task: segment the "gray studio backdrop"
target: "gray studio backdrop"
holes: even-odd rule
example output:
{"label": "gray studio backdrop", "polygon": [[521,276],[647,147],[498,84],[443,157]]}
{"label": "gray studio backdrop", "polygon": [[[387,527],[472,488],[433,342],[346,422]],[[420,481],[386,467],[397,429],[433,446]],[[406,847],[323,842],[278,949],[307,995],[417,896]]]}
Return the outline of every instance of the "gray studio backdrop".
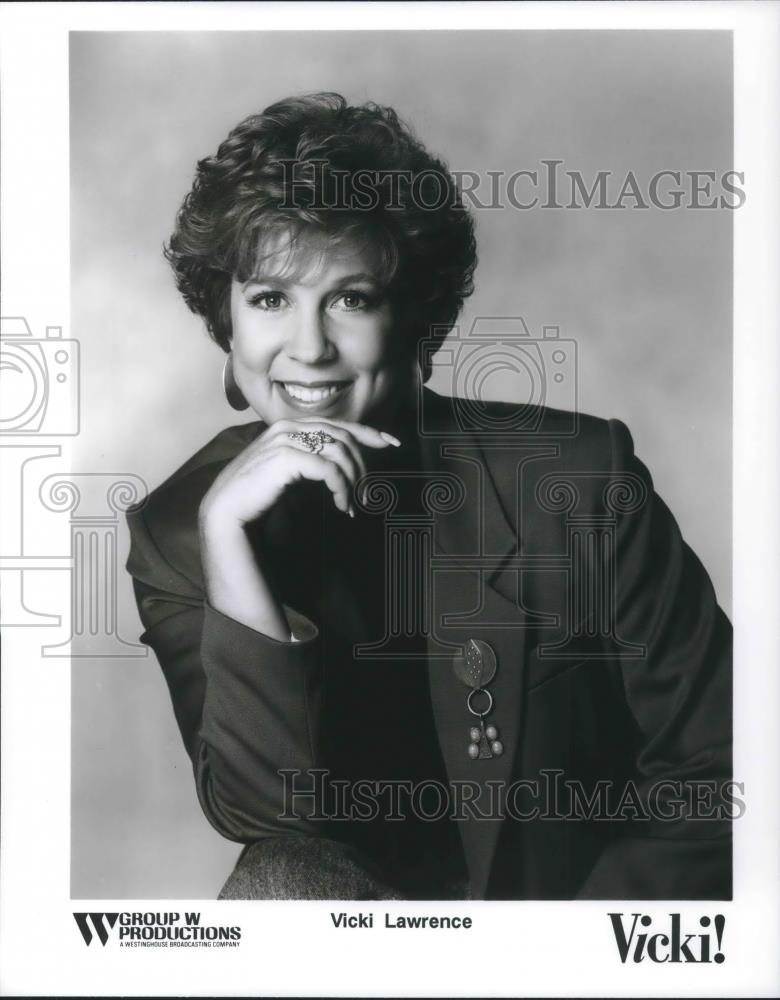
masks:
{"label": "gray studio backdrop", "polygon": [[[72,333],[81,343],[82,430],[77,444],[80,471],[136,474],[153,487],[218,430],[240,419],[221,398],[221,354],[180,300],[160,251],[199,157],[211,152],[237,120],[286,95],[325,89],[394,106],[454,169],[479,173],[538,169],[541,159],[558,159],[591,183],[601,169],[622,178],[632,169],[644,184],[660,169],[729,171],[732,154],[731,36],[722,32],[443,32],[81,33],[71,35]],[[580,410],[626,421],[660,491],[714,580],[721,604],[730,608],[732,220],[729,210],[521,210],[509,208],[476,212],[480,259],[476,290],[461,320],[466,329],[477,315],[523,315],[533,335],[552,324],[579,346]],[[161,673],[151,656],[75,659],[72,674],[72,893],[75,898],[214,898],[240,849],[217,836],[201,814]],[[119,531],[118,628],[125,640],[136,641],[141,630],[124,564],[128,541],[123,523]]]}

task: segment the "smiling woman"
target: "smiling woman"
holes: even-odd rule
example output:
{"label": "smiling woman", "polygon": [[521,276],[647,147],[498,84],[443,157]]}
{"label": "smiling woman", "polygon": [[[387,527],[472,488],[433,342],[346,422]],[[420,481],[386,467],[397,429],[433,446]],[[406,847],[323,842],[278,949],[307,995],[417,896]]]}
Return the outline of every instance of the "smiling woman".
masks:
{"label": "smiling woman", "polygon": [[[392,309],[375,252],[353,239],[341,239],[336,245],[328,235],[312,233],[264,257],[261,273],[245,282],[233,281],[231,289],[232,375],[248,403],[268,423],[306,413],[357,421],[366,414],[389,419],[388,404],[393,392],[407,391],[412,383],[411,358],[406,358],[405,370],[398,371],[404,360],[396,346],[397,335]],[[285,277],[285,266],[290,261],[295,269],[293,276]]]}
{"label": "smiling woman", "polygon": [[[285,100],[239,123],[213,156],[202,160],[166,251],[182,295],[227,355],[223,380],[230,405],[255,411],[258,421],[224,430],[129,514],[132,543],[129,564],[147,642],[162,663],[205,816],[222,835],[246,845],[222,898],[721,898],[729,893],[729,825],[721,810],[708,824],[673,804],[698,801],[688,786],[703,782],[722,801],[730,774],[729,623],[718,606],[708,577],[659,497],[624,424],[522,402],[502,404],[437,396],[425,388],[433,353],[451,329],[472,284],[476,255],[472,221],[443,162],[430,155],[391,109],[372,104],[353,107],[335,93]],[[631,805],[613,824],[551,802],[524,813],[523,793],[538,798],[540,778],[562,772],[579,803],[609,788],[611,801]],[[415,179],[406,187],[386,183],[402,173]]]}

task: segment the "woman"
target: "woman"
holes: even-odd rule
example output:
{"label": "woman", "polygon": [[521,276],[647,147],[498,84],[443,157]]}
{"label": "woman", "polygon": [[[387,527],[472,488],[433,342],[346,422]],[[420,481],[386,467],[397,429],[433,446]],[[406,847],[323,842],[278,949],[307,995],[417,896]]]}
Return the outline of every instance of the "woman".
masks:
{"label": "woman", "polygon": [[683,542],[622,424],[532,406],[472,405],[423,390],[433,348],[446,336],[471,288],[476,258],[472,223],[444,164],[430,155],[388,107],[350,107],[338,94],[283,100],[237,125],[214,156],[201,161],[166,252],[181,292],[227,355],[223,387],[233,407],[254,409],[259,421],[229,428],[198,452],[129,516],[133,547],[128,562],[148,643],[162,664],[205,814],[220,834],[247,845],[221,898],[503,898],[637,897],[720,898],[729,894],[728,817],[721,808],[701,823],[689,788],[715,783],[717,800],[730,773],[729,629],[702,566]]}

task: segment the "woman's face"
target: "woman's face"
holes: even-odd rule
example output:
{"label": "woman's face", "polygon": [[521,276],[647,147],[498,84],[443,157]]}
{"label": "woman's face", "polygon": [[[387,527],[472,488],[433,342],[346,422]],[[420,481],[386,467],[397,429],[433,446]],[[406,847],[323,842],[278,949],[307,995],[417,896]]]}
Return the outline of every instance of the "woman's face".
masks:
{"label": "woman's face", "polygon": [[232,346],[234,378],[255,413],[266,423],[309,416],[364,422],[387,411],[394,399],[407,397],[412,362],[399,349],[401,339],[383,288],[379,284],[377,254],[366,244],[345,238],[334,245],[326,236],[306,235],[292,255],[282,250],[264,257],[252,278],[243,282],[233,279],[231,291]]}

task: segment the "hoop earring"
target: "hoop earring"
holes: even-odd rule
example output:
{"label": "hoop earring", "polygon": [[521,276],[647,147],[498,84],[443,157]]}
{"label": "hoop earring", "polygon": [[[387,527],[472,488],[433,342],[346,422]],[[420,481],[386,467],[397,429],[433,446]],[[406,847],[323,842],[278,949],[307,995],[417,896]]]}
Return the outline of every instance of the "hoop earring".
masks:
{"label": "hoop earring", "polygon": [[238,411],[245,410],[250,406],[237,384],[234,377],[232,352],[229,352],[223,368],[222,378],[223,388],[227,401],[232,408]]}

